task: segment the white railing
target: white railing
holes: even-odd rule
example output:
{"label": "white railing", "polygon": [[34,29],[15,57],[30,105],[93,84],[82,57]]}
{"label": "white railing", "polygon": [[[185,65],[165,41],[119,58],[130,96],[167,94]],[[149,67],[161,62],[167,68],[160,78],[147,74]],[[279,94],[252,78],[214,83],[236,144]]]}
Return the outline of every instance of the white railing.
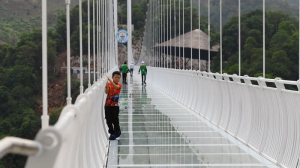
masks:
{"label": "white railing", "polygon": [[[264,156],[276,164],[283,167],[296,168],[300,167],[299,163],[300,151],[300,111],[300,95],[299,91],[285,89],[285,85],[293,85],[300,90],[300,81],[288,81],[278,78],[274,79],[256,78],[246,76],[242,76],[194,71],[157,68],[148,68],[148,77],[147,81],[151,84],[202,116],[214,124],[252,148],[258,153]],[[275,87],[268,87],[266,83],[273,83]],[[256,85],[251,83],[258,83]]]}
{"label": "white railing", "polygon": [[[57,123],[48,129],[42,130],[38,133],[36,140],[42,144],[43,150],[39,156],[29,157],[26,167],[31,168],[76,168],[98,168],[106,165],[108,148],[109,143],[108,138],[107,129],[105,125],[104,111],[105,93],[105,86],[107,79],[104,77],[89,88],[82,94],[78,96],[74,105],[69,105],[64,108]],[[112,71],[107,74],[112,74]]]}
{"label": "white railing", "polygon": [[[58,121],[56,124],[45,129],[41,129],[37,135],[34,141],[14,138],[6,138],[0,141],[0,158],[9,153],[23,154],[29,156],[26,165],[27,168],[94,168],[105,167],[107,160],[107,156],[109,144],[107,130],[105,123],[104,113],[105,93],[106,77],[99,80],[82,94],[78,96],[74,105],[67,105],[62,111]],[[112,75],[113,70],[108,73],[108,75]]]}

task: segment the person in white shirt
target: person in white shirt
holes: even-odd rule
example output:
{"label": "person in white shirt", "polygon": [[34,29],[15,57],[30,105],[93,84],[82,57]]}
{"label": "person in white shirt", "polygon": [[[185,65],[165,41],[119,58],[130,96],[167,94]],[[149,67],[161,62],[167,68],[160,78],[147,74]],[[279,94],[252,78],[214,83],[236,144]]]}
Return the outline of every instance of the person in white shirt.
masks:
{"label": "person in white shirt", "polygon": [[130,69],[130,73],[131,77],[133,77],[134,63],[131,63],[129,69]]}

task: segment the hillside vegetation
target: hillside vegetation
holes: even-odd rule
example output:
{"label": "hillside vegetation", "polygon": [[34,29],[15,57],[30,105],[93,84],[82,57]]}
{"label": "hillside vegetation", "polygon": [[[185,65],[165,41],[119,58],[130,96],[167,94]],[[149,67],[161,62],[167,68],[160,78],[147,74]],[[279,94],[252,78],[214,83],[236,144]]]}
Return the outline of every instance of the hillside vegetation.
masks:
{"label": "hillside vegetation", "polygon": [[[266,10],[269,11],[276,11],[280,10],[286,13],[290,14],[294,16],[298,16],[298,0],[266,0]],[[223,25],[227,23],[232,17],[238,15],[238,0],[223,0],[222,3],[222,11]],[[210,17],[211,15],[211,23],[213,24],[217,31],[219,31],[220,25],[220,0],[210,0],[211,12]],[[263,1],[261,0],[241,0],[241,14],[244,14],[257,9],[260,10],[264,9],[263,8]],[[207,0],[203,1],[201,0],[201,15],[208,17],[208,5]],[[193,6],[198,9],[198,1],[200,0],[193,0]]]}
{"label": "hillside vegetation", "polygon": [[[35,28],[41,28],[41,1],[32,0],[28,1],[22,0],[4,0],[0,2],[0,42],[2,41],[14,46],[19,41],[19,37],[21,33],[29,32],[31,30]],[[61,13],[65,11],[65,0],[48,0],[48,25],[50,28],[54,27],[57,21],[57,16]],[[72,1],[71,7],[72,6],[78,5],[78,1]]]}

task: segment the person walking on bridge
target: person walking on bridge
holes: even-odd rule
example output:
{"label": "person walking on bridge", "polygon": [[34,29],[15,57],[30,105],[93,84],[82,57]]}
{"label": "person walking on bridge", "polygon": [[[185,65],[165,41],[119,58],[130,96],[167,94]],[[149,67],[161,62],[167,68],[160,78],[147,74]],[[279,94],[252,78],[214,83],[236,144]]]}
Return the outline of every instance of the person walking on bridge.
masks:
{"label": "person walking on bridge", "polygon": [[146,86],[146,78],[147,72],[147,68],[144,62],[145,61],[140,62],[142,63],[141,67],[140,65],[139,74],[141,70],[142,84],[142,85],[145,84]]}
{"label": "person walking on bridge", "polygon": [[131,63],[129,69],[130,67],[130,73],[131,77],[133,77],[134,63]]}
{"label": "person walking on bridge", "polygon": [[127,64],[127,62],[125,61],[121,68],[122,68],[122,75],[123,83],[126,84],[127,84],[126,80],[128,71],[129,71]]}

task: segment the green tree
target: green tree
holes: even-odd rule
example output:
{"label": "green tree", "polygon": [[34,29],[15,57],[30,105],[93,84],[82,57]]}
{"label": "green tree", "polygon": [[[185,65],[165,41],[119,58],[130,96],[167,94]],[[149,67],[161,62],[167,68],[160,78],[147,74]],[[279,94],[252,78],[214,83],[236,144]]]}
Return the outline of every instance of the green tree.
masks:
{"label": "green tree", "polygon": [[273,53],[272,60],[272,70],[276,77],[286,78],[289,79],[291,75],[291,68],[292,63],[287,56],[286,52],[282,50],[280,50],[278,51]]}

